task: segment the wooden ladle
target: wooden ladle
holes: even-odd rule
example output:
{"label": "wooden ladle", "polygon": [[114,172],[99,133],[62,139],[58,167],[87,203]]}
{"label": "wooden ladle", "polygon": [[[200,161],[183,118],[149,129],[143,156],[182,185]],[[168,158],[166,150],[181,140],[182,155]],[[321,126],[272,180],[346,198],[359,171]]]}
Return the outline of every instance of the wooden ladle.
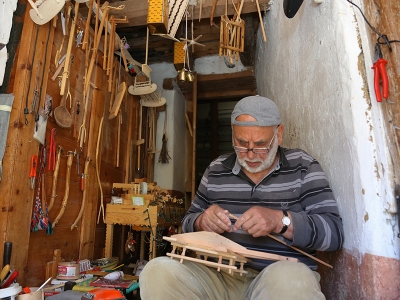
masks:
{"label": "wooden ladle", "polygon": [[54,113],[54,117],[57,124],[59,126],[63,128],[70,128],[73,122],[72,117],[70,113],[66,107],[66,99],[70,94],[68,89],[68,93],[63,95],[61,99],[61,102],[59,106],[55,108]]}

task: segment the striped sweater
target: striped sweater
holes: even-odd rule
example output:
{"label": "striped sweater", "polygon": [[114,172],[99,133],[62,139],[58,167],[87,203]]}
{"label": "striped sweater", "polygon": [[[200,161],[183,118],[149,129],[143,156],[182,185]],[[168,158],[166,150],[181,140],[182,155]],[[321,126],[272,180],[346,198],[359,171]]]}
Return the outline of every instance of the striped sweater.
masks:
{"label": "striped sweater", "polygon": [[[238,217],[253,206],[260,206],[278,210],[287,210],[291,212],[293,228],[294,230],[293,241],[288,240],[281,236],[276,236],[288,244],[296,247],[314,256],[317,251],[332,251],[340,249],[343,243],[343,227],[336,202],[324,172],[318,162],[305,152],[298,149],[287,149],[279,147],[279,162],[273,171],[258,184],[254,184],[244,173],[236,160],[236,154],[226,154],[219,157],[211,163],[204,173],[194,199],[182,222],[183,232],[194,232],[194,223],[198,216],[210,206],[216,204]],[[230,233],[226,232],[222,235],[249,249],[297,258],[314,270],[318,269],[316,261],[268,237],[261,237],[255,238],[244,231],[238,230]],[[273,261],[252,259],[252,262],[246,265],[260,271]]]}

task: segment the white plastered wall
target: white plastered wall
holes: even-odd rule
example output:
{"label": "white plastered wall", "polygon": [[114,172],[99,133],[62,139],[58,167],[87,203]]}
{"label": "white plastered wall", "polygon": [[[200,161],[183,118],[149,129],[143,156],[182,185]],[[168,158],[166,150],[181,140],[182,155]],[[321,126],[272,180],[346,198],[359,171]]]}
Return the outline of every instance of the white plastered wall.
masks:
{"label": "white plastered wall", "polygon": [[381,116],[381,105],[376,102],[373,87],[372,54],[365,31],[365,25],[357,11],[345,0],[325,0],[320,6],[309,0],[305,0],[301,8],[293,19],[289,19],[284,16],[282,1],[271,2],[271,10],[264,15],[264,24],[268,41],[263,43],[260,29],[257,36],[256,73],[258,93],[274,100],[280,108],[285,127],[284,146],[302,148],[318,160],[327,174],[339,206],[345,229],[345,249],[358,251],[361,255],[365,253],[400,259],[400,242],[396,235],[398,231],[395,205],[392,167],[388,151],[385,131],[386,127]]}
{"label": "white plastered wall", "polygon": [[[166,130],[168,154],[171,158],[168,164],[158,163],[159,153],[155,154],[154,175],[154,180],[160,188],[184,192],[185,176],[185,125],[185,100],[183,95],[173,90],[163,90],[163,82],[164,78],[170,78],[175,77],[177,73],[172,64],[161,63],[151,65],[152,70],[151,75],[152,81],[157,84],[158,89],[162,91],[162,96],[166,98],[167,122]],[[160,112],[157,120],[156,151],[160,151],[162,147],[162,140],[164,129],[165,112]]]}

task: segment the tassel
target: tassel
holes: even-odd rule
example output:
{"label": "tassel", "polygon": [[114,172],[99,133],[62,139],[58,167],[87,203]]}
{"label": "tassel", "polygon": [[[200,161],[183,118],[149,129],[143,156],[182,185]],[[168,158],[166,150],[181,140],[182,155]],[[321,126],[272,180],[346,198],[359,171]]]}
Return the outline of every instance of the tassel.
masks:
{"label": "tassel", "polygon": [[162,142],[162,146],[159,157],[158,162],[161,163],[166,164],[164,163],[169,163],[169,161],[171,158],[168,153],[167,144],[167,139],[165,134],[163,134]]}

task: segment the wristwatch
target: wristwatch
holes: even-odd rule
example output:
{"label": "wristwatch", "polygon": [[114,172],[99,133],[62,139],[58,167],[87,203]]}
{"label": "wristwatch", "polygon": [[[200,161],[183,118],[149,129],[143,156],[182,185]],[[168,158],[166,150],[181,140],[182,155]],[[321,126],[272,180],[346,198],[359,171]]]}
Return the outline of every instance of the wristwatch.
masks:
{"label": "wristwatch", "polygon": [[291,221],[288,215],[287,211],[283,211],[285,210],[282,211],[284,216],[282,217],[282,221],[283,227],[281,231],[280,230],[279,234],[284,234],[290,225],[291,223]]}

